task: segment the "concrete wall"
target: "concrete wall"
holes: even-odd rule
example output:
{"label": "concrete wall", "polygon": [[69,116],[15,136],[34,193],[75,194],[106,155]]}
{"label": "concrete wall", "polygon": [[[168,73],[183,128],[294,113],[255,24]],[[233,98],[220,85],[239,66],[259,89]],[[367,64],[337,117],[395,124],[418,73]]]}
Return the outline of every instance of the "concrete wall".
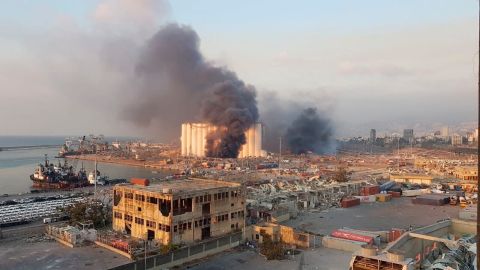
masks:
{"label": "concrete wall", "polygon": [[322,244],[324,247],[334,249],[352,252],[362,249],[360,248],[366,243],[344,239],[327,236],[322,237]]}
{"label": "concrete wall", "polygon": [[451,227],[449,232],[454,235],[455,235],[456,238],[460,237],[465,234],[473,234],[471,235],[477,234],[477,222],[475,221],[470,221],[454,219],[453,218]]}

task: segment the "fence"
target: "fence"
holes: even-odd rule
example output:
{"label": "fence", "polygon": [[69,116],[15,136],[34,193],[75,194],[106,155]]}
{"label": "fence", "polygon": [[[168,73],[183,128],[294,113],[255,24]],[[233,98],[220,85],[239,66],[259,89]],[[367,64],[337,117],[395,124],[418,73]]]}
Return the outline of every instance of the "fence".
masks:
{"label": "fence", "polygon": [[214,239],[190,246],[178,249],[166,254],[158,255],[149,257],[145,260],[141,259],[137,261],[108,269],[111,270],[130,270],[153,269],[161,269],[178,265],[197,259],[220,252],[239,245],[242,239],[242,232],[231,234],[223,237]]}

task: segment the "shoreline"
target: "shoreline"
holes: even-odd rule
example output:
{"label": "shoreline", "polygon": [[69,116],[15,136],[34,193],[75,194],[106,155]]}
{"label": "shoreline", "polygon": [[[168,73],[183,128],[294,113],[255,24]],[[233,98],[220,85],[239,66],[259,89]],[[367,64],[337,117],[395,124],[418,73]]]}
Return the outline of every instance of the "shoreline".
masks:
{"label": "shoreline", "polygon": [[129,159],[121,159],[113,158],[109,157],[107,158],[103,156],[97,156],[94,154],[87,155],[77,155],[65,156],[64,159],[78,160],[95,161],[95,159],[100,163],[107,163],[120,165],[136,167],[140,167],[152,169],[156,169],[174,172],[179,172],[180,170],[176,168],[172,168],[167,165],[163,165],[152,163],[145,161],[141,161]]}

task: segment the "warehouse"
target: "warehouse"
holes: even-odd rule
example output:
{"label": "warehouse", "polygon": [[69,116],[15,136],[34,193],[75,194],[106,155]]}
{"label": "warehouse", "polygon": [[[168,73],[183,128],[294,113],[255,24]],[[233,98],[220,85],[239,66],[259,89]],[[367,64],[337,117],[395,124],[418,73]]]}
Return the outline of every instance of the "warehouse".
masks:
{"label": "warehouse", "polygon": [[241,230],[244,226],[245,204],[245,197],[240,184],[221,181],[190,178],[190,179],[162,181],[158,184],[149,185],[148,181],[131,181],[139,184],[119,184],[114,187],[113,229],[130,235],[137,238],[143,238],[154,239],[163,244],[188,244],[196,241],[219,236]]}

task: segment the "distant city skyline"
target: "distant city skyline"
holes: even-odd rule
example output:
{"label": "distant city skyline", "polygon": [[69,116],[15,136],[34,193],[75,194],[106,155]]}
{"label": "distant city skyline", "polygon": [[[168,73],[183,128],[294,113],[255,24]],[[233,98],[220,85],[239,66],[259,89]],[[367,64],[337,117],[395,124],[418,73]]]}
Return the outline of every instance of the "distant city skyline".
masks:
{"label": "distant city skyline", "polygon": [[308,1],[299,6],[286,1],[246,1],[231,3],[209,0],[204,1],[104,0],[70,1],[47,0],[40,2],[6,0],[0,10],[0,97],[3,101],[0,109],[1,135],[25,135],[104,134],[108,136],[138,136],[155,138],[159,127],[139,128],[121,117],[123,97],[135,90],[129,79],[134,71],[139,48],[166,22],[190,25],[199,34],[201,50],[208,60],[220,66],[226,65],[243,80],[257,87],[260,113],[263,101],[272,93],[286,99],[302,98],[310,100],[332,119],[336,137],[368,135],[371,128],[376,129],[378,138],[388,131],[402,132],[406,128],[413,128],[415,133],[441,126],[461,127],[477,122],[478,18],[476,1],[326,1]]}

